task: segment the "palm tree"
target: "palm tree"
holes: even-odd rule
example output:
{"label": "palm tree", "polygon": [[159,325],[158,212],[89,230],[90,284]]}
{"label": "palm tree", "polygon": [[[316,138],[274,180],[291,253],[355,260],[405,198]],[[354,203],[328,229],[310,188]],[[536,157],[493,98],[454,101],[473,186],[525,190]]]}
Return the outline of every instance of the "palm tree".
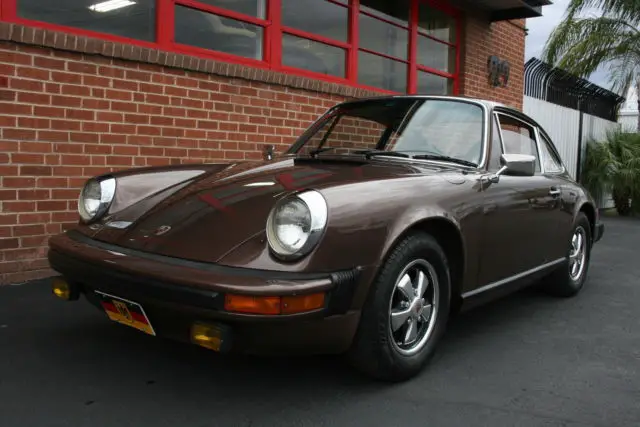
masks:
{"label": "palm tree", "polygon": [[592,195],[600,202],[605,194],[611,194],[617,211],[619,215],[626,216],[634,212],[640,212],[640,134],[624,132],[618,129],[608,133],[606,139],[601,142],[591,141],[587,144],[585,161],[582,178],[582,182]]}
{"label": "palm tree", "polygon": [[[588,77],[601,66],[608,65],[611,78],[613,91],[626,96],[631,86],[635,85],[640,94],[640,0],[570,0],[564,19],[552,33],[547,41],[543,55],[546,61],[581,77]],[[578,16],[590,8],[600,9],[600,16]],[[638,132],[640,132],[640,114],[638,120]],[[640,111],[640,98],[637,105]]]}

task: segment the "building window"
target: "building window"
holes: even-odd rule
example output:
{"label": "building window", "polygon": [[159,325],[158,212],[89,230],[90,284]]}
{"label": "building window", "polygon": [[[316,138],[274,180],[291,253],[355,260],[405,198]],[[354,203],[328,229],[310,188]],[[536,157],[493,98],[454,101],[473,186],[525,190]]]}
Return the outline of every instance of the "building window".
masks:
{"label": "building window", "polygon": [[358,82],[364,85],[376,87],[396,92],[407,92],[409,40],[409,24],[410,0],[398,0],[394,2],[390,2],[383,0],[361,0],[361,8],[359,18],[359,34],[360,46],[358,70]]}
{"label": "building window", "polygon": [[282,42],[282,65],[337,77],[346,78],[346,71],[349,10],[347,4],[336,1],[318,0],[281,0]]}
{"label": "building window", "polygon": [[202,48],[258,60],[263,60],[263,31],[262,27],[242,21],[222,16],[202,10],[176,5],[175,12],[175,39],[176,43]]}
{"label": "building window", "polygon": [[156,38],[156,0],[109,0],[105,1],[87,0],[12,0],[17,2],[15,10],[18,18],[49,23],[57,25],[113,35],[138,40],[153,42]]}
{"label": "building window", "polygon": [[453,80],[457,66],[457,35],[456,20],[451,16],[438,9],[422,2],[418,7],[417,32],[417,66],[418,70],[417,85],[417,93],[432,94],[448,94],[452,92]]}
{"label": "building window", "polygon": [[303,69],[319,73],[341,77],[345,77],[346,63],[346,53],[343,49],[319,42],[308,39],[295,36],[288,34],[283,34],[283,54],[282,61],[283,65],[294,68]]}
{"label": "building window", "polygon": [[57,30],[188,54],[294,74],[391,93],[456,94],[459,68],[459,43],[458,12],[438,0],[121,0],[0,0],[4,20],[26,25],[48,27]]}

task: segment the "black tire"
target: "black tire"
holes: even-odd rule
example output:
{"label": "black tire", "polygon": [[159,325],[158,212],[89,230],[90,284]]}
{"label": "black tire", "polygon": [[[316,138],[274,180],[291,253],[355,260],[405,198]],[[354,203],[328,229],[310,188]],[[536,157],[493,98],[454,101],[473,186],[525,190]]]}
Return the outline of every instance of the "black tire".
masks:
{"label": "black tire", "polygon": [[[445,330],[449,312],[451,296],[450,276],[447,258],[441,247],[433,237],[424,233],[415,233],[403,239],[390,253],[371,287],[361,315],[360,323],[347,357],[352,366],[372,378],[387,381],[404,381],[418,374],[434,353],[437,344]],[[417,349],[415,354],[406,354],[400,349],[391,335],[390,309],[393,299],[406,294],[395,288],[404,269],[414,261],[420,263],[414,266],[431,272],[437,279],[437,294],[432,290],[436,288],[431,281],[431,289],[426,285],[425,299],[432,302],[437,299],[435,314],[431,311],[429,318],[434,317],[433,322],[419,318],[414,325],[423,325],[423,331],[431,331],[422,335],[426,341]],[[415,317],[421,310],[416,306]],[[396,333],[402,334],[405,330],[399,329]],[[409,328],[408,323],[402,326]]]}
{"label": "black tire", "polygon": [[565,262],[555,271],[545,278],[542,284],[542,288],[547,294],[558,297],[567,298],[577,295],[582,289],[586,280],[589,267],[592,244],[592,239],[591,226],[587,217],[584,213],[580,212],[577,216],[568,241],[567,257],[572,253],[572,240],[577,230],[584,230],[584,245],[585,253],[583,266],[579,275],[572,278],[571,269],[571,262]]}

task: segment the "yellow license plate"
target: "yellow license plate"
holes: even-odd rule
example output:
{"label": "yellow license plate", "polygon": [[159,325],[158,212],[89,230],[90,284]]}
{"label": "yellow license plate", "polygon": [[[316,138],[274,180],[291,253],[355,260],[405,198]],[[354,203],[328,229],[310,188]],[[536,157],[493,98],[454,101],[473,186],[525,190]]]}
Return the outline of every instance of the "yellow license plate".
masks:
{"label": "yellow license plate", "polygon": [[96,293],[101,299],[101,304],[107,315],[111,320],[137,329],[150,335],[156,335],[154,330],[142,306],[135,302],[111,295],[96,291]]}

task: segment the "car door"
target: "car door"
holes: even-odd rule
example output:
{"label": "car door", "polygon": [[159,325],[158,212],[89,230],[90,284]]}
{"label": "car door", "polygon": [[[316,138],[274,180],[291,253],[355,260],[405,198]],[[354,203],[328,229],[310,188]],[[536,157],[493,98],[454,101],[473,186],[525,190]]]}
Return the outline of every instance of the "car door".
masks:
{"label": "car door", "polygon": [[545,263],[546,256],[548,225],[553,222],[553,205],[554,193],[550,193],[550,182],[542,172],[535,127],[514,116],[503,113],[496,113],[492,119],[491,151],[489,165],[489,172],[494,173],[500,168],[499,157],[503,153],[530,154],[536,156],[536,171],[534,176],[517,176],[501,175],[498,182],[484,184],[484,193],[482,253],[479,274],[479,286],[486,286],[512,277],[536,268]]}
{"label": "car door", "polygon": [[552,215],[552,223],[548,225],[547,258],[547,263],[566,256],[567,246],[567,237],[571,230],[573,218],[573,204],[576,194],[562,161],[549,136],[539,127],[537,132],[543,173],[550,191],[549,199],[544,208],[550,210]]}

